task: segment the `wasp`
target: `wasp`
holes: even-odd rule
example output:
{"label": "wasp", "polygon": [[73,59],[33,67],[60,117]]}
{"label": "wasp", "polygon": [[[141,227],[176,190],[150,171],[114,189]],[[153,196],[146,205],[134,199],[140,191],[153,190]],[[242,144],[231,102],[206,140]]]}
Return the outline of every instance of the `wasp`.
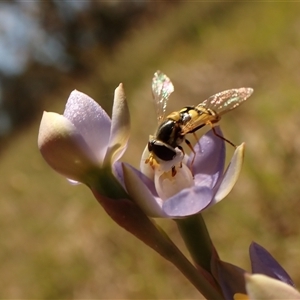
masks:
{"label": "wasp", "polygon": [[[194,150],[190,143],[185,137],[187,134],[192,133],[207,125],[211,126],[215,135],[216,135],[233,146],[236,147],[232,142],[217,134],[214,127],[220,120],[222,115],[236,108],[251,96],[253,89],[244,87],[235,89],[226,90],[211,96],[196,106],[187,106],[178,111],[174,111],[165,118],[165,114],[169,97],[174,90],[174,87],[171,81],[164,73],[157,71],[154,75],[152,82],[152,92],[157,111],[158,128],[154,136],[150,136],[148,143],[148,148],[150,156],[146,163],[157,158],[162,161],[172,161],[175,157],[177,153],[175,149],[177,147],[184,153],[183,149],[181,145],[184,140],[195,154]],[[171,173],[176,174],[174,166]]]}

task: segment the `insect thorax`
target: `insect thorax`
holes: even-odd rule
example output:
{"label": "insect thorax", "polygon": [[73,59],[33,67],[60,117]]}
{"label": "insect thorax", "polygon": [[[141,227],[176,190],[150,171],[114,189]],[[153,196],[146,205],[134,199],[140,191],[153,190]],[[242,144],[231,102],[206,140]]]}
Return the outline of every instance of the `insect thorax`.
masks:
{"label": "insect thorax", "polygon": [[172,119],[166,119],[165,121],[161,123],[156,133],[156,139],[165,143],[175,148],[176,147],[181,143],[182,143],[183,139],[180,133],[181,129],[180,122]]}
{"label": "insect thorax", "polygon": [[176,121],[180,126],[184,125],[189,122],[192,118],[196,117],[199,113],[196,111],[194,106],[187,106],[189,107],[185,107],[179,111],[174,112],[169,115],[168,115],[167,119],[170,119]]}
{"label": "insect thorax", "polygon": [[186,125],[194,116],[194,115],[198,114],[194,107],[185,107],[179,111],[175,111],[168,115],[165,121],[161,123],[156,133],[156,139],[161,141],[175,148],[182,143],[184,139],[184,135],[182,133],[182,126]]}

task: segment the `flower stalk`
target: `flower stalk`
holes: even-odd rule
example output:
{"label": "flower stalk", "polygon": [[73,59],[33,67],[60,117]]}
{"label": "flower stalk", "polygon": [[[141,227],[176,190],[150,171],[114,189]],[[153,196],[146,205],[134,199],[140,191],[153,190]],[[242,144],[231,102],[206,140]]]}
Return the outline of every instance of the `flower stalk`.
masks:
{"label": "flower stalk", "polygon": [[[90,187],[94,195],[98,201],[111,218],[119,225],[131,233],[150,247],[175,266],[206,299],[223,299],[221,294],[218,291],[190,262],[170,239],[162,229],[158,227],[154,221],[147,217],[145,213],[127,196],[129,198],[121,198],[122,194],[117,194],[117,200],[106,196],[102,194],[103,186],[101,182],[102,174],[97,180],[93,180],[90,184]],[[110,177],[106,177],[106,185],[110,183]],[[117,187],[121,190],[122,186]],[[123,190],[124,195],[127,193]]]}
{"label": "flower stalk", "polygon": [[200,266],[208,272],[211,273],[211,261],[212,257],[213,245],[210,236],[203,218],[201,214],[197,214],[181,219],[175,219],[176,224],[188,250],[193,260],[196,265]]}

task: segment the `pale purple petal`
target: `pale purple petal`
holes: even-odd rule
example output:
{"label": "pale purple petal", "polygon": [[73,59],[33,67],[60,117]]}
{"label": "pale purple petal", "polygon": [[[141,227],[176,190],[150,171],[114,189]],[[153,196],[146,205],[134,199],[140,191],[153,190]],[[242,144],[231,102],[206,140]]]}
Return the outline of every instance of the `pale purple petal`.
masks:
{"label": "pale purple petal", "polygon": [[70,94],[64,113],[64,116],[70,120],[81,134],[84,139],[91,149],[97,158],[99,162],[103,161],[107,148],[109,140],[110,135],[111,121],[109,117],[106,112],[102,109],[100,105],[91,98],[85,94],[75,90]]}
{"label": "pale purple petal", "polygon": [[193,188],[185,189],[184,190],[165,201],[164,200],[162,208],[164,213],[173,218],[184,217],[198,213],[204,209],[210,202],[212,198],[212,192],[209,188],[200,186],[194,186]]}
{"label": "pale purple petal", "polygon": [[[143,183],[150,191],[154,197],[158,197],[158,195],[155,188],[154,182],[145,175],[138,170],[136,169],[132,166],[126,163],[121,163],[121,165],[125,165],[126,167],[131,168]],[[118,164],[118,162],[114,163],[117,164]]]}
{"label": "pale purple petal", "polygon": [[287,273],[273,257],[268,251],[258,244],[253,242],[254,243],[251,243],[249,251],[250,255],[251,264],[253,273],[259,273],[264,274],[275,279],[278,279],[292,286],[295,286],[294,283],[290,277]]}
{"label": "pale purple petal", "polygon": [[[200,138],[199,142],[195,145],[194,149],[196,153],[195,159],[193,165],[193,173],[195,177],[195,184],[200,186],[206,186],[212,189],[217,183],[223,174],[225,162],[225,144],[224,140],[214,134],[213,130],[211,130]],[[188,165],[190,165],[194,155],[195,154],[191,153],[189,158]],[[218,125],[215,129],[218,134],[222,136],[222,133]]]}
{"label": "pale purple petal", "polygon": [[123,165],[126,165],[127,168],[131,168],[136,174],[142,181],[150,191],[154,197],[158,197],[155,187],[154,182],[138,170],[136,169],[132,166],[126,163],[120,162],[121,161],[117,161],[112,165],[114,175],[123,186],[126,190],[125,183],[124,174],[123,169],[124,169]]}
{"label": "pale purple petal", "polygon": [[114,175],[121,184],[122,185],[124,189],[126,189],[124,179],[123,169],[122,162],[118,161],[116,161],[112,166],[112,170]]}
{"label": "pale purple petal", "polygon": [[71,121],[65,117],[56,113],[44,112],[41,122],[38,138],[38,145],[42,155],[47,162],[54,170],[70,179],[77,181],[84,182],[86,174],[91,169],[97,168],[97,159],[93,154],[80,133]]}
{"label": "pale purple petal", "polygon": [[217,203],[226,197],[230,192],[236,183],[240,174],[242,167],[244,155],[245,145],[244,143],[239,146],[236,149],[228,167],[227,168],[218,185],[214,190],[215,190],[215,194],[214,199],[210,205],[213,205]]}
{"label": "pale purple petal", "polygon": [[150,180],[144,175],[131,166],[127,164],[123,164],[123,172],[126,189],[132,199],[148,216],[153,217],[168,217],[163,211],[161,207],[162,205],[162,201],[159,197],[154,197],[152,193],[144,183],[143,181],[149,181],[150,185]]}
{"label": "pale purple petal", "polygon": [[122,82],[115,90],[113,107],[112,116],[111,130],[110,134],[109,145],[106,155],[105,161],[109,164],[113,163],[119,159],[124,153],[126,149],[130,133],[130,116],[125,94]]}

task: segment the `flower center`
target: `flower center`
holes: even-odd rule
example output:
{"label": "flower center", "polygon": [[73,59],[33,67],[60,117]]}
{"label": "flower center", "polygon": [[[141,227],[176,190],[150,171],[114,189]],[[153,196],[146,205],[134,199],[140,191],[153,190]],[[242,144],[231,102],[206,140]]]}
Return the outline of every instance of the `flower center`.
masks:
{"label": "flower center", "polygon": [[161,171],[161,169],[156,169],[154,179],[156,190],[159,196],[163,201],[175,195],[185,188],[189,188],[194,186],[194,182],[192,174],[189,168],[188,168],[183,162],[181,166],[176,166],[176,172],[175,177],[171,170],[167,171]]}

